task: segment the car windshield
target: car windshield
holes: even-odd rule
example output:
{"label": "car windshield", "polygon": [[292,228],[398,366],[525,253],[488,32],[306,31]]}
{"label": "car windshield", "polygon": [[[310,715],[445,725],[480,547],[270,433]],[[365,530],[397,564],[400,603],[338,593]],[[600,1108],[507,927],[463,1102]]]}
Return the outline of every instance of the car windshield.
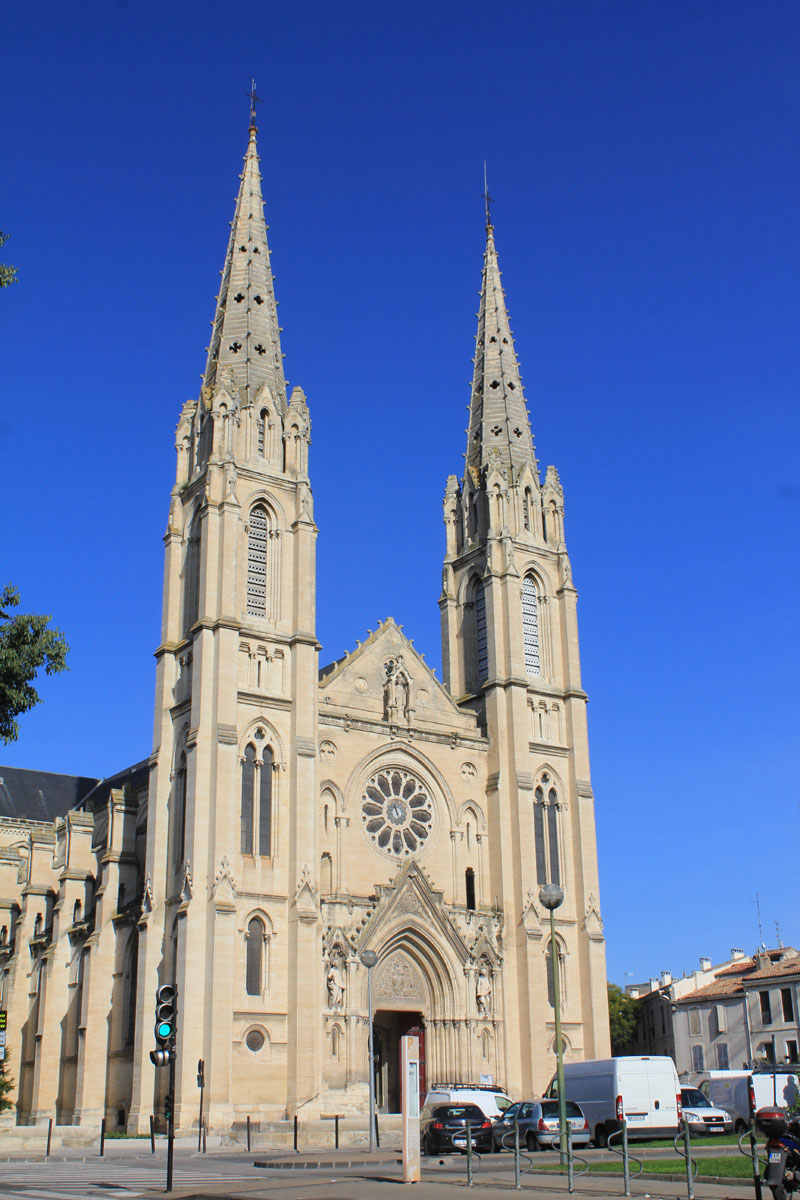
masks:
{"label": "car windshield", "polygon": [[510,1108],[512,1104],[511,1100],[507,1096],[500,1094],[495,1094],[495,1104],[500,1112],[504,1112]]}
{"label": "car windshield", "polygon": [[705,1095],[699,1089],[691,1088],[683,1088],[681,1094],[682,1104],[687,1107],[694,1108],[708,1108],[712,1107]]}
{"label": "car windshield", "polygon": [[[558,1100],[546,1100],[541,1102],[542,1112],[542,1117],[550,1119],[554,1117],[558,1117]],[[574,1102],[566,1100],[566,1116],[569,1118],[582,1118],[583,1114],[578,1105]]]}

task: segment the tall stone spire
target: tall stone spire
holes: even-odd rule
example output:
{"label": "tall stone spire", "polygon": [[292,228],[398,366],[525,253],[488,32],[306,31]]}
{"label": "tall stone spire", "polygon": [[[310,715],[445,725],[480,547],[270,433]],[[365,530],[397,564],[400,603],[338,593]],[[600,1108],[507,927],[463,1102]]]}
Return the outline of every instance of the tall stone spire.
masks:
{"label": "tall stone spire", "polygon": [[536,470],[535,450],[509,320],[495,245],[493,227],[487,219],[487,238],[482,281],[466,458],[467,468],[482,468],[495,456],[491,451],[498,450],[502,464],[511,468],[511,482],[526,462]]}
{"label": "tall stone spire", "polygon": [[212,392],[222,372],[232,371],[243,403],[253,400],[261,384],[267,384],[280,411],[286,411],[286,391],[273,280],[266,231],[256,139],[257,130],[251,110],[249,140],[224,267],[203,383]]}

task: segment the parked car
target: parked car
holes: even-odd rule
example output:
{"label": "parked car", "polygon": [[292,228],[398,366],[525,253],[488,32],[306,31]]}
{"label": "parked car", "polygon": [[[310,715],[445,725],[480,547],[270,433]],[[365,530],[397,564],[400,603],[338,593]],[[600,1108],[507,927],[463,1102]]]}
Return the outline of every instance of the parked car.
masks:
{"label": "parked car", "polygon": [[[510,1106],[495,1122],[492,1128],[492,1137],[495,1150],[513,1149],[515,1120],[519,1125],[520,1145],[530,1151],[549,1149],[559,1144],[559,1115],[557,1098],[519,1102]],[[587,1146],[590,1139],[590,1127],[583,1112],[577,1103],[566,1100],[566,1116],[572,1131],[573,1147]]]}
{"label": "parked car", "polygon": [[513,1103],[500,1087],[488,1085],[458,1085],[436,1084],[426,1093],[425,1105],[440,1103],[469,1104],[477,1105],[486,1117],[493,1119],[500,1115]]}
{"label": "parked car", "polygon": [[688,1125],[690,1133],[704,1135],[731,1133],[733,1129],[733,1120],[729,1113],[712,1105],[701,1090],[691,1087],[681,1087],[682,1112],[684,1120]]}
{"label": "parked car", "polygon": [[466,1152],[467,1142],[466,1122],[470,1122],[470,1138],[473,1148],[479,1151],[492,1151],[492,1123],[476,1104],[426,1104],[420,1112],[420,1141],[422,1154],[433,1155],[446,1152]]}
{"label": "parked car", "polygon": [[[608,1059],[564,1063],[564,1077],[566,1097],[580,1105],[588,1120],[595,1145],[605,1146],[611,1134],[621,1130],[623,1118],[627,1124],[629,1140],[640,1140],[657,1137],[674,1137],[678,1130],[680,1115],[680,1085],[673,1060],[666,1056],[621,1056]],[[554,1076],[546,1092],[548,1098],[557,1096],[557,1081]]]}

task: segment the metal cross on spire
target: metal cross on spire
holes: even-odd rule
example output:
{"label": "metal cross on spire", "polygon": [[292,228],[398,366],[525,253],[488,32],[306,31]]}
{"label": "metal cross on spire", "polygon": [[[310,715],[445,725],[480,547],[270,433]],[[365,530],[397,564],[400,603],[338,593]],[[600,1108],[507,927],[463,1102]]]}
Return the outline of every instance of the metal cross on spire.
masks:
{"label": "metal cross on spire", "polygon": [[251,129],[256,127],[256,104],[262,102],[262,98],[257,96],[255,80],[251,78],[251,88],[248,94],[250,99],[250,127]]}
{"label": "metal cross on spire", "polygon": [[491,214],[491,210],[490,206],[494,202],[488,191],[487,172],[487,165],[485,160],[484,162],[484,192],[482,195],[485,202],[486,225],[487,229],[492,227]]}

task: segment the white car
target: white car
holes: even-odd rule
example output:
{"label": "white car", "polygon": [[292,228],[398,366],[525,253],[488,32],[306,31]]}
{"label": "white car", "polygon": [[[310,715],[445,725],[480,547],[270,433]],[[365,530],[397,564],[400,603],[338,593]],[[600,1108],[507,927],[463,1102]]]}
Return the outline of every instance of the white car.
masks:
{"label": "white car", "polygon": [[476,1104],[488,1119],[493,1121],[503,1113],[513,1102],[499,1087],[484,1085],[473,1086],[467,1085],[435,1085],[426,1095],[424,1104]]}
{"label": "white car", "polygon": [[725,1134],[733,1132],[733,1119],[729,1113],[712,1105],[701,1090],[691,1087],[681,1087],[682,1116],[688,1125],[690,1133],[704,1135]]}

